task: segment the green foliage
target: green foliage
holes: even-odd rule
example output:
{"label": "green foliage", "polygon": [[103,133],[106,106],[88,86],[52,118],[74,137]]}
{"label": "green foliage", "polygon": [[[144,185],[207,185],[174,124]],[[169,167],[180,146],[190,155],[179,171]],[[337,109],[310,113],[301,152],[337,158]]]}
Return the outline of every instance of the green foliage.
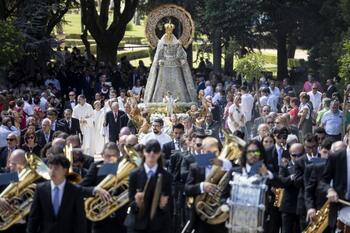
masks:
{"label": "green foliage", "polygon": [[250,53],[236,61],[235,69],[244,75],[246,80],[250,82],[262,75],[260,74],[264,71],[264,67],[265,63],[261,55],[262,54]]}
{"label": "green foliage", "polygon": [[349,83],[350,79],[350,39],[346,39],[343,44],[342,53],[338,60],[339,70],[339,74],[340,78],[345,82],[343,83]]}
{"label": "green foliage", "polygon": [[21,33],[15,28],[11,22],[1,21],[0,22],[0,67],[5,67],[18,60],[23,56],[24,52],[23,48],[24,40],[24,39]]}

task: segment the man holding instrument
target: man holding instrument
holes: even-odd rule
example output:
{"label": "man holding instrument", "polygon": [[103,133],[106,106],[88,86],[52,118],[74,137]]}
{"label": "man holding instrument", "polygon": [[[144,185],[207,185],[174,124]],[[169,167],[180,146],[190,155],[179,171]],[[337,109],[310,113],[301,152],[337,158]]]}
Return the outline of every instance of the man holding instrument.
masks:
{"label": "man holding instrument", "polygon": [[327,199],[331,202],[329,216],[329,225],[333,233],[336,228],[337,212],[346,205],[350,205],[350,155],[349,136],[348,138],[348,145],[347,149],[336,152],[334,156],[330,156],[327,161],[325,170],[321,182],[322,187],[323,185],[323,190],[327,192]]}

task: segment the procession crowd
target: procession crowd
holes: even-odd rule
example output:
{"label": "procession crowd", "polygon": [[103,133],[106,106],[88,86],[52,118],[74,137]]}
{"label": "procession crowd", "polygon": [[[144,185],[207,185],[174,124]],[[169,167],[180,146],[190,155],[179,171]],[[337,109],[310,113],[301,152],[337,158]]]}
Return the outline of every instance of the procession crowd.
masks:
{"label": "procession crowd", "polygon": [[[76,47],[71,52],[67,49],[57,52],[56,62],[50,62],[45,71],[39,70],[29,73],[20,68],[14,69],[10,76],[13,87],[3,89],[0,93],[1,124],[0,129],[0,176],[12,172],[20,172],[28,166],[27,154],[35,154],[48,165],[51,181],[46,183],[39,180],[29,215],[8,228],[5,232],[27,233],[46,232],[106,233],[111,232],[181,232],[184,227],[187,232],[228,232],[224,222],[211,224],[196,211],[196,201],[191,202],[189,197],[197,197],[206,193],[213,195],[218,192],[217,185],[207,179],[214,164],[224,171],[263,175],[267,177],[268,190],[266,194],[264,225],[264,233],[301,233],[311,223],[317,221],[316,212],[324,207],[327,200],[331,202],[329,216],[329,225],[324,232],[335,232],[338,211],[345,206],[337,203],[338,199],[350,201],[350,99],[350,87],[341,86],[337,77],[328,79],[324,84],[311,74],[303,74],[300,79],[306,80],[302,86],[290,85],[287,77],[280,83],[271,78],[264,76],[254,82],[247,82],[242,75],[234,73],[226,74],[213,72],[211,61],[202,59],[197,69],[192,70],[199,100],[184,114],[177,114],[173,111],[155,118],[143,103],[143,95],[149,70],[140,60],[138,67],[133,67],[125,57],[116,65],[100,63],[86,58]],[[100,173],[105,164],[118,163],[131,154],[126,148],[133,148],[142,158],[142,163],[130,173],[127,190],[129,202],[102,220],[90,221],[85,218],[84,198],[99,197],[108,204],[114,194],[97,185],[108,175]],[[241,156],[233,161],[222,157],[213,159],[212,164],[202,167],[197,165],[195,156],[210,153],[219,156],[227,138],[226,132],[247,142],[240,147]],[[64,178],[71,165],[82,178],[78,185],[72,185]],[[9,213],[12,205],[6,197],[0,195],[0,213]],[[221,205],[230,197],[229,183],[220,194]],[[72,146],[73,162],[63,156],[66,144]],[[154,197],[157,192],[159,174],[162,174],[160,193],[154,210]],[[259,160],[264,162],[256,171],[252,169]],[[283,197],[277,197],[276,189],[283,189]],[[1,182],[0,191],[4,190],[9,184]],[[277,198],[281,198],[280,203],[276,205]]]}

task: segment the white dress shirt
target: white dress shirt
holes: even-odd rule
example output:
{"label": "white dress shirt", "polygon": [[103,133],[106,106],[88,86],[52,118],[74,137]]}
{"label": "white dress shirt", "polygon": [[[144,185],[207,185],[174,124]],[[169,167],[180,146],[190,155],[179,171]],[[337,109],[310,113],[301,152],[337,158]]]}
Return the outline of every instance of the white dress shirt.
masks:
{"label": "white dress shirt", "polygon": [[140,143],[145,145],[149,140],[156,139],[160,144],[162,148],[164,144],[169,142],[172,141],[171,137],[168,135],[163,133],[159,134],[154,134],[156,133],[152,132],[147,134],[141,139]]}
{"label": "white dress shirt", "polygon": [[322,98],[322,93],[318,91],[317,91],[315,95],[311,90],[310,92],[306,93],[308,94],[313,105],[313,108],[314,112],[318,112],[321,108]]}
{"label": "white dress shirt", "polygon": [[153,175],[155,175],[158,167],[158,164],[157,164],[151,168],[145,163],[144,162],[144,167],[146,175],[148,175],[148,174],[151,170],[153,173]]}
{"label": "white dress shirt", "polygon": [[57,185],[54,184],[52,180],[50,183],[51,183],[51,200],[54,200],[54,188],[57,187],[58,187],[59,191],[59,206],[61,206],[63,194],[66,182],[66,179],[64,179],[64,180],[61,184]]}

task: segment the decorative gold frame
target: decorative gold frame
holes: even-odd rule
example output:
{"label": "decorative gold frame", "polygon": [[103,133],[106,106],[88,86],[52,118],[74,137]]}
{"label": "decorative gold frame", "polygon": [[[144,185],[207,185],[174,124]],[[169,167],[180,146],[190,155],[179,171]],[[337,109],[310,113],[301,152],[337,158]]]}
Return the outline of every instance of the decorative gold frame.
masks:
{"label": "decorative gold frame", "polygon": [[147,19],[145,30],[145,34],[148,40],[150,45],[153,49],[157,47],[158,42],[160,38],[157,37],[156,32],[156,28],[159,21],[165,17],[169,17],[170,16],[174,17],[179,20],[182,25],[183,30],[182,35],[178,39],[186,49],[192,42],[195,28],[194,23],[190,14],[183,8],[177,5],[173,4],[164,4],[151,11]]}

